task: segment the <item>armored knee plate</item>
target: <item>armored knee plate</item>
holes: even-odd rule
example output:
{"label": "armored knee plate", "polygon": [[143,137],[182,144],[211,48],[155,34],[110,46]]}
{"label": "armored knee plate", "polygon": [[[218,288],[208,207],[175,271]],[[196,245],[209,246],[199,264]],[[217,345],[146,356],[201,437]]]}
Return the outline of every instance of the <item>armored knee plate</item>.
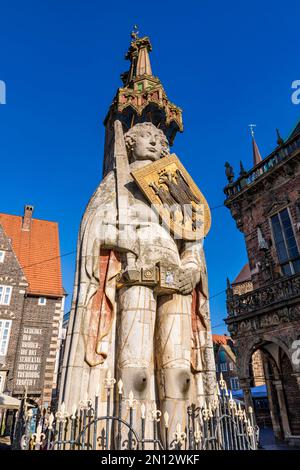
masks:
{"label": "armored knee plate", "polygon": [[146,368],[137,368],[130,367],[120,370],[120,376],[123,382],[124,386],[124,395],[127,396],[132,389],[135,398],[140,399],[147,399],[149,382],[149,374]]}
{"label": "armored knee plate", "polygon": [[191,386],[191,374],[189,370],[184,368],[167,368],[161,370],[165,395],[165,398],[180,399],[185,400],[189,398],[189,394]]}

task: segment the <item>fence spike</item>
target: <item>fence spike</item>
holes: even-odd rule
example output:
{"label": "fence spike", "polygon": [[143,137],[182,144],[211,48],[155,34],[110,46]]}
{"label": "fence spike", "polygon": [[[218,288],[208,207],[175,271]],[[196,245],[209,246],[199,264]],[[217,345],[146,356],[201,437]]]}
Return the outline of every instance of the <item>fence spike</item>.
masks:
{"label": "fence spike", "polygon": [[39,449],[41,444],[42,444],[44,437],[45,439],[45,435],[42,431],[42,427],[41,423],[39,423],[36,429],[36,432],[32,434],[32,438],[34,438],[34,447],[36,447]]}
{"label": "fence spike", "polygon": [[229,401],[228,401],[230,409],[233,409],[235,404],[235,400],[234,402],[232,395],[232,393],[230,390],[229,397]]}
{"label": "fence spike", "polygon": [[169,415],[167,411],[164,413],[164,423],[166,428],[170,427],[169,426]]}
{"label": "fence spike", "polygon": [[220,389],[222,390],[226,387],[226,383],[223,377],[222,371],[220,374],[220,381],[219,379]]}
{"label": "fence spike", "polygon": [[138,402],[135,398],[134,400],[134,395],[132,390],[130,390],[128,397],[127,401],[126,399],[125,402],[128,410],[129,409],[135,409],[137,405]]}
{"label": "fence spike", "polygon": [[33,411],[31,407],[26,413],[26,415],[27,419],[31,419],[33,415]]}
{"label": "fence spike", "polygon": [[113,388],[114,384],[116,383],[116,379],[112,377],[112,375],[110,369],[108,369],[106,376],[105,380],[104,378],[105,388],[109,389]]}
{"label": "fence spike", "polygon": [[121,395],[123,392],[123,382],[121,378],[118,382],[117,387],[118,385],[118,393]]}
{"label": "fence spike", "polygon": [[144,403],[142,403],[141,408],[141,417],[142,419],[146,419],[146,407]]}
{"label": "fence spike", "polygon": [[209,417],[209,409],[207,404],[205,401],[205,404],[202,410],[202,413],[204,421],[207,421]]}
{"label": "fence spike", "polygon": [[77,408],[75,404],[73,404],[72,408],[72,412],[71,419],[75,419],[76,417],[76,412]]}
{"label": "fence spike", "polygon": [[219,404],[219,398],[216,392],[213,399],[212,405],[214,409],[217,409]]}
{"label": "fence spike", "polygon": [[202,431],[201,433],[200,427],[198,421],[196,421],[194,436],[196,444],[197,443],[199,443],[202,436]]}
{"label": "fence spike", "polygon": [[159,422],[160,420],[160,416],[161,418],[162,413],[161,411],[157,409],[156,403],[155,402],[151,411],[151,420],[154,421]]}
{"label": "fence spike", "polygon": [[176,444],[182,444],[184,441],[186,437],[186,433],[182,431],[181,430],[181,424],[178,422],[176,426],[176,431],[174,433],[174,437]]}
{"label": "fence spike", "polygon": [[52,428],[52,427],[54,420],[54,416],[52,412],[51,413],[48,419],[48,429],[51,430]]}

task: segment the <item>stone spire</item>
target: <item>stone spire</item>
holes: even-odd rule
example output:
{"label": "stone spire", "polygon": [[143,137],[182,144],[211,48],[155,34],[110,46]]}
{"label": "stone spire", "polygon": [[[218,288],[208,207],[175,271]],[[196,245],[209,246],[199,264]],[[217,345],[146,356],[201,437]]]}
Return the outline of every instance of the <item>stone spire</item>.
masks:
{"label": "stone spire", "polygon": [[125,58],[131,62],[129,73],[123,74],[123,78],[125,86],[129,86],[137,77],[141,77],[144,75],[152,76],[152,72],[149,54],[152,50],[152,46],[148,37],[138,38],[138,32],[133,31],[131,34],[132,40],[128,51]]}
{"label": "stone spire", "polygon": [[254,166],[261,162],[262,160],[262,158],[258,147],[254,137],[252,137],[253,156],[253,162]]}
{"label": "stone spire", "polygon": [[130,65],[129,70],[121,75],[123,86],[118,89],[104,122],[106,129],[105,156],[104,161],[104,175],[113,168],[112,153],[113,125],[116,118],[122,122],[124,133],[136,124],[147,121],[152,123],[164,132],[171,146],[173,143],[177,132],[183,132],[182,114],[182,110],[169,100],[159,78],[153,75],[149,55],[152,49],[150,39],[146,36],[139,38],[136,26],[135,29],[131,34],[131,42],[125,58],[130,61]]}
{"label": "stone spire", "polygon": [[252,140],[253,158],[253,166],[255,166],[262,161],[262,158],[259,149],[255,140],[254,127],[256,127],[256,125],[255,124],[251,124],[249,125],[251,132]]}

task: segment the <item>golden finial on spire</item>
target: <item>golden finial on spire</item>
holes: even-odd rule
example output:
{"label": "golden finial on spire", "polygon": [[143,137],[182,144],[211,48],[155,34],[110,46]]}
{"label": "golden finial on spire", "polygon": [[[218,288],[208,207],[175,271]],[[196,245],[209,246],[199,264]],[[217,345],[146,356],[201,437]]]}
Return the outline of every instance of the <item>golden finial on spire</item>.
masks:
{"label": "golden finial on spire", "polygon": [[249,124],[249,126],[252,138],[253,156],[253,160],[254,166],[261,162],[262,160],[261,153],[260,155],[259,149],[256,143],[255,138],[254,127],[256,127],[256,124]]}
{"label": "golden finial on spire", "polygon": [[250,129],[251,135],[253,139],[255,135],[254,131],[254,127],[256,127],[256,124],[249,124],[248,126]]}
{"label": "golden finial on spire", "polygon": [[137,40],[138,38],[139,33],[138,28],[138,26],[136,25],[133,26],[133,31],[131,33],[131,37],[133,40]]}

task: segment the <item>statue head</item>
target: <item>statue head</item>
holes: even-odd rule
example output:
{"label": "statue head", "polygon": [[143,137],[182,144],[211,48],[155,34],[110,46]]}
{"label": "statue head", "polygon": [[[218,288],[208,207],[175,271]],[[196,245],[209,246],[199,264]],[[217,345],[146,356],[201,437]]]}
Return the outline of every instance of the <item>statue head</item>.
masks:
{"label": "statue head", "polygon": [[168,141],[164,133],[150,122],[146,122],[142,123],[139,123],[134,126],[124,135],[125,141],[129,156],[129,161],[132,162],[138,160],[150,160],[154,161],[160,159],[160,158],[169,154],[169,146]]}

